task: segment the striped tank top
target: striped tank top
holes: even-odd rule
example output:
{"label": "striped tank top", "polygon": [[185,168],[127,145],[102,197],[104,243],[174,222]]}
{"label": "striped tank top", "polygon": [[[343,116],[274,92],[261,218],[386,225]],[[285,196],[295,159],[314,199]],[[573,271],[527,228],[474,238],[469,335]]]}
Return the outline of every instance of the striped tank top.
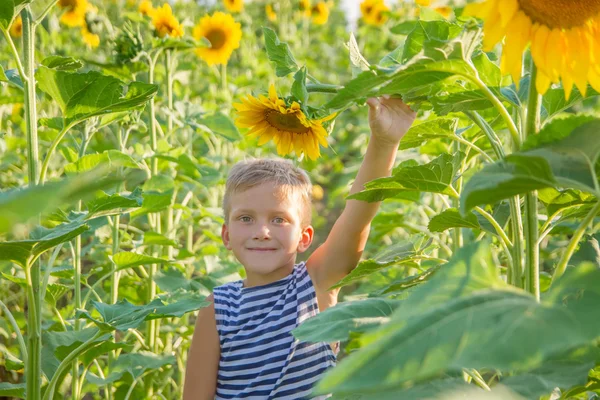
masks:
{"label": "striped tank top", "polygon": [[[293,337],[291,331],[306,319],[319,313],[315,290],[304,262],[295,265],[292,273],[283,279],[261,286],[244,288],[242,280],[231,282],[213,289],[215,314],[221,349],[217,382],[216,399],[253,399],[257,400],[284,399],[295,400],[308,399],[312,389],[328,368],[335,366],[336,358],[329,343],[311,343],[301,342]],[[323,399],[329,396],[320,396],[312,399]]]}

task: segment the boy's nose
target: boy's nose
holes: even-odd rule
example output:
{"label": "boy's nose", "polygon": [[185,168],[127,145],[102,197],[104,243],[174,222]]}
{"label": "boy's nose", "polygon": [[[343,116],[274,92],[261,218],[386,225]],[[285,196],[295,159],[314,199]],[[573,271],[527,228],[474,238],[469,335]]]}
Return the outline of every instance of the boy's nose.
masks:
{"label": "boy's nose", "polygon": [[257,229],[254,234],[254,239],[260,239],[258,240],[266,239],[270,238],[270,232],[268,227],[264,224],[263,224],[256,228]]}

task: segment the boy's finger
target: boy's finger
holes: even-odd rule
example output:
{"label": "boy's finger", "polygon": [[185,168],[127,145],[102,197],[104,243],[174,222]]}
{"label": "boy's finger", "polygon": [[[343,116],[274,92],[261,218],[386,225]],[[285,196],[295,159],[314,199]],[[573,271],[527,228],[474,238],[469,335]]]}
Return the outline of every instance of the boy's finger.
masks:
{"label": "boy's finger", "polygon": [[368,98],[367,101],[368,106],[376,111],[380,104],[380,101],[376,98]]}

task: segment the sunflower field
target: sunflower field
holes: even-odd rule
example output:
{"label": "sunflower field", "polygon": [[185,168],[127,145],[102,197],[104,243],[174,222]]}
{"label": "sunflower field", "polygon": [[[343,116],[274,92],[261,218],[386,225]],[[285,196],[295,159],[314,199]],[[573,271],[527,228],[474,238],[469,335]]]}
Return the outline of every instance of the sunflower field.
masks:
{"label": "sunflower field", "polygon": [[[252,0],[175,1],[141,0],[0,0],[0,331],[0,399],[181,399],[186,362],[197,310],[210,304],[205,300],[215,286],[244,277],[244,269],[221,244],[222,202],[226,176],[232,164],[249,157],[287,157],[308,172],[313,182],[314,249],[323,242],[348,198],[381,203],[360,265],[334,287],[342,288],[339,304],[306,321],[292,332],[300,341],[342,342],[337,365],[319,382],[314,394],[333,394],[332,399],[600,399],[600,103],[600,0]],[[392,176],[368,183],[362,192],[347,197],[369,139],[366,99],[383,95],[401,97],[419,116],[402,140]]]}

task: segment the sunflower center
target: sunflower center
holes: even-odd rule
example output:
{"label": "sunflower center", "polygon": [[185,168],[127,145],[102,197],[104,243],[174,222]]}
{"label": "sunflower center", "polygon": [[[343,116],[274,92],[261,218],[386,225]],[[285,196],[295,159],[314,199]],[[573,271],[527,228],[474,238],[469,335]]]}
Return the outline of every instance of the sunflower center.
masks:
{"label": "sunflower center", "polygon": [[298,118],[295,114],[283,114],[274,110],[270,110],[266,112],[266,119],[269,124],[273,127],[279,130],[302,134],[310,131],[310,129],[302,124]]}
{"label": "sunflower center", "polygon": [[549,28],[566,29],[581,26],[588,20],[600,13],[600,0],[518,0],[521,10],[535,22],[548,26]]}
{"label": "sunflower center", "polygon": [[60,0],[59,2],[59,6],[62,8],[68,8],[66,7],[72,8],[76,7],[77,3],[77,1],[75,0]]}
{"label": "sunflower center", "polygon": [[219,29],[209,31],[206,35],[206,39],[211,43],[211,48],[214,49],[220,49],[224,44],[226,40],[226,36],[224,32],[223,31]]}

